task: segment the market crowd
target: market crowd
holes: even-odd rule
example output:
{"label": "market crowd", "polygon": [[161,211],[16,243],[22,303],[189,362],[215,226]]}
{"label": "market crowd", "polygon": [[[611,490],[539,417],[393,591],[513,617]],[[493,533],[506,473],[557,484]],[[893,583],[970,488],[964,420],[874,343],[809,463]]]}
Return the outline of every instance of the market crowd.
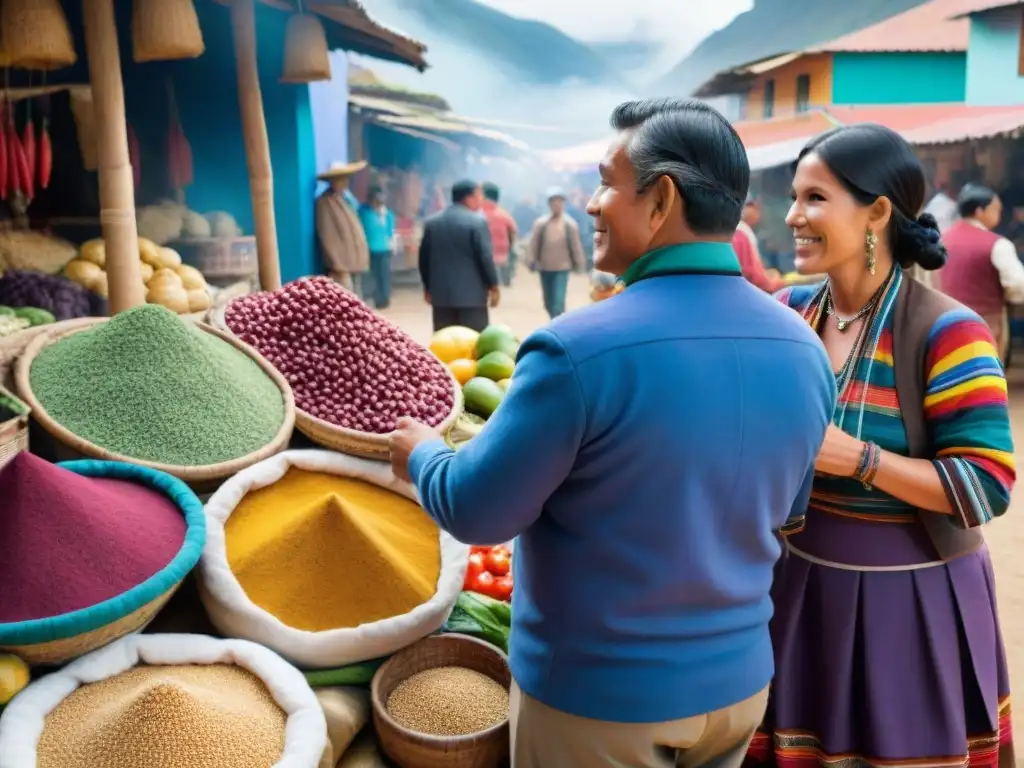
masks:
{"label": "market crowd", "polygon": [[[478,436],[455,452],[427,425],[402,418],[390,442],[393,468],[416,484],[425,511],[457,539],[477,545],[514,540],[511,733],[514,768],[563,768],[776,765],[789,766],[1013,766],[1007,666],[997,615],[993,569],[980,527],[1006,512],[1016,472],[1003,365],[1005,302],[1019,300],[1024,272],[992,229],[999,213],[999,197],[981,187],[963,190],[957,223],[942,230],[926,206],[925,174],[909,143],[888,128],[867,124],[835,128],[808,142],[796,161],[788,215],[797,269],[807,284],[744,278],[756,264],[757,201],[748,198],[750,172],[742,142],[726,119],[698,101],[663,100],[623,103],[611,116],[616,136],[600,166],[600,183],[585,209],[593,221],[593,267],[616,276],[627,288],[612,299],[561,315],[557,281],[547,287],[552,322],[523,340],[508,395]],[[428,224],[424,239],[425,284],[438,318],[437,247],[492,240],[475,184],[456,186],[453,210]],[[576,232],[559,223],[556,209],[530,236],[575,258]],[[497,301],[502,277],[480,245],[479,268],[491,301]],[[940,292],[913,275],[937,272]]]}

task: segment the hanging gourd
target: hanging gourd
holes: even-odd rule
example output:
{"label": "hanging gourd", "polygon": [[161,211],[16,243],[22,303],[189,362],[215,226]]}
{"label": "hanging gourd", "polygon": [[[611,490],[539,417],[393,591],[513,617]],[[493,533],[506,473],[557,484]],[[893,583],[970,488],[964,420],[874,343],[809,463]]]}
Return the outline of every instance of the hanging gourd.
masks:
{"label": "hanging gourd", "polygon": [[198,17],[192,0],[134,0],[132,31],[134,58],[135,62],[167,61],[199,58],[204,52],[205,47]]}
{"label": "hanging gourd", "polygon": [[73,65],[77,60],[71,31],[59,0],[4,0],[0,5],[0,30],[2,34],[3,48],[12,66],[36,70],[51,70]]}
{"label": "hanging gourd", "polygon": [[306,83],[331,79],[331,69],[329,53],[325,30],[319,19],[313,14],[303,13],[300,6],[300,12],[292,15],[287,21],[284,55],[284,65],[281,83]]}

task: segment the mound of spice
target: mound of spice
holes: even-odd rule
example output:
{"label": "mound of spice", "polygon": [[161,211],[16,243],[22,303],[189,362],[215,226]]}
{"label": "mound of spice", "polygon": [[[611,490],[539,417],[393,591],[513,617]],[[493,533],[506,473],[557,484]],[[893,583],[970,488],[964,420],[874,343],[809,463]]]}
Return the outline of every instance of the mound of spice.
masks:
{"label": "mound of spice", "polygon": [[458,736],[481,732],[504,721],[509,716],[509,693],[500,683],[479,672],[461,667],[448,666],[429,669],[415,674],[398,684],[387,700],[386,707],[389,715],[404,728],[424,734],[439,736]]}
{"label": "mound of spice", "polygon": [[38,747],[38,768],[260,768],[268,768],[279,762],[284,746],[286,715],[274,700],[264,684],[247,670],[229,665],[199,665],[191,666],[139,666],[128,672],[78,688],[47,716]]}
{"label": "mound of spice", "polygon": [[108,450],[131,458],[178,466],[202,466],[233,460],[259,450],[273,440],[285,418],[284,401],[280,389],[255,361],[230,344],[157,305],[145,305],[123,312],[95,328],[70,335],[44,348],[32,363],[30,378],[32,390],[51,418],[74,434]]}
{"label": "mound of spice", "polygon": [[0,527],[0,624],[54,617],[94,605],[128,591],[163,569],[179,552],[186,536],[186,523],[181,511],[166,495],[141,485],[124,481],[84,477],[47,462],[24,451],[0,470],[0,497],[3,501]]}
{"label": "mound of spice", "polygon": [[295,394],[298,409],[337,426],[369,433],[391,433],[399,416],[410,416],[436,427],[452,412],[455,385],[442,363],[393,324],[375,313],[354,295],[323,276],[298,280],[276,291],[255,294],[235,300],[226,310],[225,321],[232,331],[263,354],[289,381]]}
{"label": "mound of spice", "polygon": [[250,600],[291,628],[314,632],[352,627],[405,614],[435,595],[441,562],[438,527],[415,502],[365,481],[292,468],[276,483],[246,495],[225,523],[227,563]]}

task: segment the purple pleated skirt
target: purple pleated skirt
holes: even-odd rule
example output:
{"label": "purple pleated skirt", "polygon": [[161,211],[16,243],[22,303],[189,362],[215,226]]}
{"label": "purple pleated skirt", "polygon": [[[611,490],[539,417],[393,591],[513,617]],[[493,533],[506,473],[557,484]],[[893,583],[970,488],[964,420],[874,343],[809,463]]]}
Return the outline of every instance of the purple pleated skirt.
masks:
{"label": "purple pleated skirt", "polygon": [[787,768],[887,766],[1013,766],[1008,673],[998,619],[993,571],[987,547],[944,564],[940,563],[926,531],[918,521],[906,524],[870,522],[811,510],[805,531],[791,537],[776,573],[773,635],[777,667],[765,726],[751,745],[750,762],[778,764]]}

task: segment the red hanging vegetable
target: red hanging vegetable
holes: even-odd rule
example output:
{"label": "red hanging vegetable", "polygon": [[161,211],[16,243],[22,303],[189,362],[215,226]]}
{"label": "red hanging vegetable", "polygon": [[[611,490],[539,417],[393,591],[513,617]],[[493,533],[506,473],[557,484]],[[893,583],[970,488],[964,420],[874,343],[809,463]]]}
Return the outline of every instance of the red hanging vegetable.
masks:
{"label": "red hanging vegetable", "polygon": [[141,184],[141,172],[140,147],[137,135],[132,126],[128,123],[127,128],[127,133],[129,160],[132,168],[134,189],[137,191]]}
{"label": "red hanging vegetable", "polygon": [[22,153],[25,159],[26,189],[28,195],[30,199],[34,197],[35,189],[37,158],[35,132],[35,125],[30,115],[23,128],[21,143],[22,147]]}
{"label": "red hanging vegetable", "polygon": [[40,188],[45,190],[49,186],[53,165],[51,140],[48,130],[48,120],[44,118],[41,129],[38,153],[38,172]]}

